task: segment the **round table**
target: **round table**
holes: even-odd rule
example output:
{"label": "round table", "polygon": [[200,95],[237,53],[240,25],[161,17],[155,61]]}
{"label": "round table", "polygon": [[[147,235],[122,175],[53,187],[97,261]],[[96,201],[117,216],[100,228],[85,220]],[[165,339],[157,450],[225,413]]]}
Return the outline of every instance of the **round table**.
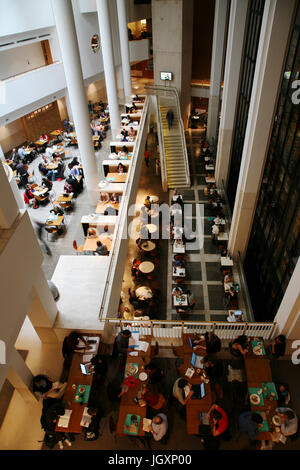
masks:
{"label": "round table", "polygon": [[144,261],[139,265],[139,269],[142,273],[147,274],[152,273],[155,267],[155,264],[150,261]]}
{"label": "round table", "polygon": [[158,203],[159,199],[159,197],[157,196],[151,195],[150,197],[149,195],[151,202],[152,203]]}
{"label": "round table", "polygon": [[154,242],[150,241],[146,241],[141,244],[141,249],[144,251],[151,251],[155,249],[156,248],[156,244]]}
{"label": "round table", "polygon": [[141,300],[144,300],[151,299],[153,296],[152,290],[148,287],[146,286],[142,286],[138,288],[137,288],[135,292],[136,296]]}
{"label": "round table", "polygon": [[153,224],[147,224],[146,226],[150,234],[155,233],[158,229],[157,225]]}
{"label": "round table", "polygon": [[159,215],[159,211],[153,210],[149,210],[148,212],[148,216],[154,219],[155,217],[156,219]]}

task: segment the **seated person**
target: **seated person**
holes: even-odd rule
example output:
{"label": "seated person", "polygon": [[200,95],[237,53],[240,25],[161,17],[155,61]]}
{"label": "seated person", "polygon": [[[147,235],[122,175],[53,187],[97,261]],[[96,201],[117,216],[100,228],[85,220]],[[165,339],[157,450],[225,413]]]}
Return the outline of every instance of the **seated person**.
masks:
{"label": "seated person", "polygon": [[[88,343],[85,339],[82,334],[76,331],[73,331],[64,339],[62,349],[62,354],[66,361],[68,365],[70,365],[74,353],[77,352],[82,352],[90,347]],[[80,342],[84,343],[81,347]]]}
{"label": "seated person", "polygon": [[286,343],[286,339],[284,335],[279,335],[273,340],[271,344],[267,346],[267,352],[271,359],[272,358],[278,358],[284,356],[285,352]]}
{"label": "seated person", "polygon": [[168,428],[168,422],[167,417],[164,413],[160,413],[155,416],[154,417],[150,426],[149,427],[149,432],[151,432],[155,441],[159,441],[166,435]]}
{"label": "seated person", "polygon": [[143,386],[142,394],[141,397],[147,404],[150,407],[157,410],[161,409],[164,405],[165,403],[165,399],[162,394],[158,392],[155,386],[148,383],[148,384]]}
{"label": "seated person", "polygon": [[65,413],[65,408],[64,404],[59,401],[51,404],[50,404],[47,399],[44,403],[42,413],[41,420],[41,427],[45,430],[46,434],[50,434],[54,437],[54,442],[59,444],[60,449],[63,449],[63,442],[66,442],[71,447],[71,442],[67,439],[65,439],[65,434],[61,432],[56,432],[55,429],[61,415],[62,417]]}
{"label": "seated person", "polygon": [[120,201],[120,196],[118,194],[114,193],[112,193],[109,198],[109,199],[112,204],[119,203]]}
{"label": "seated person", "polygon": [[93,227],[89,227],[87,233],[87,238],[93,238],[97,237],[97,232],[95,228]]}
{"label": "seated person", "polygon": [[112,352],[113,357],[120,356],[126,357],[128,352],[132,351],[132,349],[128,347],[129,343],[129,338],[131,337],[131,333],[130,330],[125,329],[125,330],[120,331],[116,337],[114,343],[113,354]]}
{"label": "seated person", "polygon": [[276,408],[276,412],[280,418],[281,420],[281,433],[285,436],[290,436],[296,433],[298,429],[298,418],[293,410],[289,408],[285,407],[280,407],[282,408]]}
{"label": "seated person", "polygon": [[25,188],[24,195],[24,200],[25,204],[30,204],[32,201],[33,205],[33,208],[38,208],[38,204],[33,193],[31,191],[31,185],[27,184]]}
{"label": "seated person", "polygon": [[136,135],[136,131],[132,128],[134,127],[130,127],[130,128],[128,132],[128,136],[131,137],[135,137]]}
{"label": "seated person", "polygon": [[209,420],[212,419],[211,424],[211,432],[214,437],[221,435],[228,427],[229,423],[228,417],[226,413],[219,405],[213,404],[207,414],[207,417]]}
{"label": "seated person", "polygon": [[244,411],[239,415],[238,420],[238,424],[240,433],[247,433],[250,439],[254,441],[254,439],[255,441],[258,433],[259,433],[262,426],[263,420],[262,416],[260,414],[252,412],[253,411]]}
{"label": "seated person", "polygon": [[211,384],[213,385],[216,383],[220,383],[223,376],[223,372],[224,372],[222,361],[219,360],[209,356],[205,356],[202,361],[204,365],[204,369],[205,373],[210,380]]}
{"label": "seated person", "polygon": [[183,406],[186,405],[187,401],[190,399],[194,392],[191,385],[186,380],[182,378],[178,378],[175,382],[173,388],[173,395]]}
{"label": "seated person", "polygon": [[90,421],[89,426],[84,428],[84,439],[87,441],[93,441],[99,438],[99,431],[100,421],[103,415],[103,414],[102,410],[98,407],[99,408],[93,407],[89,407],[87,411]]}
{"label": "seated person", "polygon": [[50,139],[48,135],[46,134],[41,134],[39,138],[40,141],[47,141],[45,142],[49,143]]}
{"label": "seated person", "polygon": [[245,335],[239,335],[234,341],[229,344],[229,348],[232,355],[236,357],[245,357],[247,354],[249,350],[249,343],[250,339]]}
{"label": "seated person", "polygon": [[97,242],[97,247],[95,251],[98,255],[102,255],[105,256],[109,254],[107,247],[104,243],[103,245],[99,239]]}
{"label": "seated person", "polygon": [[151,208],[151,203],[150,196],[148,196],[145,198],[144,205],[148,210]]}
{"label": "seated person", "polygon": [[77,165],[76,166],[80,165],[80,162],[78,161],[78,157],[74,157],[70,163],[69,162],[68,167],[70,170],[74,167],[73,166]]}
{"label": "seated person", "polygon": [[[141,263],[141,261],[136,259],[134,259],[132,263],[132,267],[131,272],[133,277],[137,277],[139,274],[139,266]],[[129,290],[130,292],[130,289]]]}
{"label": "seated person", "polygon": [[128,142],[127,136],[124,136],[123,134],[121,141],[124,142]]}
{"label": "seated person", "polygon": [[42,177],[42,181],[41,186],[48,189],[50,192],[51,188],[52,190],[53,184],[51,181],[44,177],[43,179]]}
{"label": "seated person", "polygon": [[107,364],[106,356],[100,354],[96,354],[91,360],[91,364],[93,365],[93,369],[94,377],[97,382],[101,381],[105,379],[108,367]]}
{"label": "seated person", "polygon": [[184,268],[186,267],[185,261],[182,259],[177,259],[175,263],[175,267]]}
{"label": "seated person", "polygon": [[285,384],[275,382],[276,389],[278,397],[277,404],[278,402],[279,407],[281,407],[288,404],[290,401],[290,395],[288,386]]}
{"label": "seated person", "polygon": [[121,133],[122,137],[127,137],[128,135],[128,131],[126,129],[122,129]]}
{"label": "seated person", "polygon": [[119,158],[124,157],[122,158],[127,157],[128,157],[129,151],[127,146],[123,146],[121,151],[118,152],[118,156]]}
{"label": "seated person", "polygon": [[65,391],[67,383],[63,384],[50,378],[47,375],[41,374],[38,375],[33,378],[33,392],[39,397],[44,398],[61,398]]}
{"label": "seated person", "polygon": [[159,367],[155,361],[155,359],[152,359],[145,367],[145,371],[147,372],[148,376],[148,383],[151,384],[156,384],[162,380],[164,376],[163,370]]}
{"label": "seated person", "polygon": [[103,204],[107,203],[108,201],[109,203],[109,194],[106,192],[102,192],[100,193],[99,202],[101,202]]}
{"label": "seated person", "polygon": [[180,287],[177,286],[173,288],[172,292],[172,296],[181,296],[183,293],[183,291],[181,287]]}
{"label": "seated person", "polygon": [[59,205],[55,205],[53,208],[53,209],[50,210],[50,213],[52,213],[56,215],[60,216],[64,215],[64,211],[61,209]]}
{"label": "seated person", "polygon": [[204,336],[204,337],[199,340],[195,340],[194,343],[195,345],[193,349],[195,350],[199,350],[204,354],[212,354],[220,351],[221,349],[221,341],[217,335],[216,335],[212,332],[206,332]]}
{"label": "seated person", "polygon": [[69,175],[66,180],[64,186],[64,192],[68,193],[68,194],[72,193],[77,194],[79,191],[79,184],[76,178],[71,175]]}
{"label": "seated person", "polygon": [[71,175],[77,178],[78,178],[78,176],[82,174],[81,171],[81,167],[80,169],[79,165],[75,165],[71,168],[70,172],[70,176]]}
{"label": "seated person", "polygon": [[126,173],[126,169],[125,166],[120,163],[119,163],[117,167],[117,173],[122,174]]}

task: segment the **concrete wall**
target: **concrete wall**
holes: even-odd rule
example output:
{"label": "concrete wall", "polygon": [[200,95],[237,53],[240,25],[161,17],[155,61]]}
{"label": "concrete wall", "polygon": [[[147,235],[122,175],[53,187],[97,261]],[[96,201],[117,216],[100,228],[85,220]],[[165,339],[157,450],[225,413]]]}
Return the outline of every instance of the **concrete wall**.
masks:
{"label": "concrete wall", "polygon": [[0,72],[0,81],[5,79],[34,69],[45,65],[45,61],[41,45],[39,42],[36,42],[31,44],[18,47],[11,49],[5,50],[0,52],[0,61],[1,65]]}
{"label": "concrete wall", "polygon": [[40,0],[27,0],[25,1],[19,0],[0,1],[0,33],[1,37],[40,29],[45,27],[54,26],[54,19],[50,0],[43,0],[42,5]]}
{"label": "concrete wall", "polygon": [[25,141],[26,141],[26,137],[21,120],[22,119],[18,119],[13,122],[7,125],[0,127],[0,140],[3,152],[6,153],[11,149],[20,145]]}

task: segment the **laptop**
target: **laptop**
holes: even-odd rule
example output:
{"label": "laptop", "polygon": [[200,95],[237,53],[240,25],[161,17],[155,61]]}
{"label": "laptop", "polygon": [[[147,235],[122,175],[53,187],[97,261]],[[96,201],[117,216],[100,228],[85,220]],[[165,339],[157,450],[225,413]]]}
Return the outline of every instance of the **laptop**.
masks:
{"label": "laptop", "polygon": [[199,356],[194,353],[192,355],[191,361],[191,365],[197,369],[203,369],[204,366],[202,362],[200,361],[204,358],[201,356]]}
{"label": "laptop", "polygon": [[193,350],[194,345],[192,340],[191,337],[188,337],[190,346]]}
{"label": "laptop", "polygon": [[209,420],[207,418],[207,413],[201,412],[200,413],[200,424],[198,428],[198,433],[202,436],[210,435],[211,433],[211,429],[209,424]]}
{"label": "laptop", "polygon": [[191,395],[191,399],[200,399],[204,398],[205,394],[205,387],[203,382],[199,385],[192,385],[192,389],[194,392],[192,396]]}
{"label": "laptop", "polygon": [[92,364],[90,363],[85,364],[81,363],[80,365],[81,371],[84,375],[91,375],[91,371],[90,368]]}

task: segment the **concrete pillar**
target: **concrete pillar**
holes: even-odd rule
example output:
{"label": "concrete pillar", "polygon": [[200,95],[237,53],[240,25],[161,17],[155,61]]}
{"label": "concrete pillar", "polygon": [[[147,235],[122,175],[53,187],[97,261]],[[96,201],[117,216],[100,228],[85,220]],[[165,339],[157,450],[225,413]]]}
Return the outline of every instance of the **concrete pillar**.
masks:
{"label": "concrete pillar", "polygon": [[10,368],[8,373],[7,378],[16,391],[22,396],[25,402],[30,403],[36,403],[37,399],[33,393],[32,390],[33,374],[27,366],[21,356],[16,349],[11,350],[10,361]]}
{"label": "concrete pillar", "polygon": [[73,116],[73,120],[77,136],[79,151],[85,176],[85,182],[91,204],[95,204],[97,200],[97,187],[99,180],[89,119],[85,90],[75,25],[71,0],[52,0],[52,4],[64,67],[65,74]]}
{"label": "concrete pillar", "polygon": [[295,268],[277,313],[274,319],[278,326],[280,333],[286,335],[288,339],[300,339],[300,291],[299,287],[300,271],[300,261],[299,259]]}
{"label": "concrete pillar", "polygon": [[274,110],[276,106],[278,89],[282,78],[282,70],[284,62],[291,23],[295,4],[294,0],[266,0],[262,24],[252,91],[240,171],[228,245],[230,251],[235,257],[240,251],[242,260],[245,256],[249,239],[266,158],[269,142],[269,138],[273,123]]}
{"label": "concrete pillar", "polygon": [[222,101],[221,120],[219,130],[217,154],[215,175],[217,186],[221,188],[223,180],[226,188],[230,165],[230,159],[233,136],[233,130],[236,106],[238,99],[238,92],[239,78],[241,66],[244,38],[246,23],[247,12],[249,0],[232,0],[231,4],[226,56]]}
{"label": "concrete pillar", "polygon": [[118,66],[116,69],[117,77],[118,90],[119,102],[120,104],[124,104],[127,102],[126,99],[125,95],[123,77],[122,66]]}
{"label": "concrete pillar", "polygon": [[67,90],[65,96],[65,101],[67,110],[67,114],[70,121],[73,122],[73,114],[70,101],[69,94]]}
{"label": "concrete pillar", "polygon": [[130,98],[132,93],[131,82],[131,73],[129,53],[128,34],[127,26],[127,22],[126,7],[125,0],[117,0],[117,5],[118,19],[120,40],[120,44],[122,64],[123,77],[124,83],[125,99],[128,101]]}
{"label": "concrete pillar", "polygon": [[[10,186],[10,183],[5,169],[1,161],[0,163],[0,229],[7,229],[11,227],[16,218],[19,214],[19,208],[16,201]],[[6,170],[9,171],[9,168]]]}
{"label": "concrete pillar", "polygon": [[107,0],[96,0],[100,33],[102,53],[106,86],[109,110],[111,128],[113,137],[119,132],[120,126],[120,116],[118,103],[116,81],[115,76],[115,72],[112,40],[108,4]]}
{"label": "concrete pillar", "polygon": [[1,144],[0,146],[0,159],[3,161],[5,161],[5,157]]}
{"label": "concrete pillar", "polygon": [[208,140],[215,139],[217,134],[219,110],[219,105],[221,85],[222,71],[223,60],[225,40],[227,11],[228,0],[215,0],[215,6],[214,29],[213,38],[212,55],[210,81],[209,100],[207,126],[207,136]]}
{"label": "concrete pillar", "polygon": [[58,311],[51,292],[49,289],[48,284],[41,269],[40,276],[35,276],[34,285],[31,292],[32,298],[32,302],[28,312],[28,316],[40,339],[44,343],[57,343],[58,341],[57,337],[53,328]]}
{"label": "concrete pillar", "polygon": [[[193,0],[152,0],[152,15],[153,49],[154,84],[169,87],[173,87],[177,88],[180,99],[181,113],[184,120],[187,115],[190,102],[191,92],[192,50],[193,28],[191,27],[193,19]],[[162,81],[160,77],[160,72],[172,72],[173,76],[172,81],[168,82]]]}

